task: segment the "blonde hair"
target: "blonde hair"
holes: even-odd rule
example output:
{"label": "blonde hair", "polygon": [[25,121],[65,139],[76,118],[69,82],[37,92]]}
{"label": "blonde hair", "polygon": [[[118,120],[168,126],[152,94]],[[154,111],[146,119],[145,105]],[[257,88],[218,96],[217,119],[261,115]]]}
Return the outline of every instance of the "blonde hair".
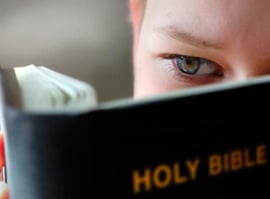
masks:
{"label": "blonde hair", "polygon": [[140,6],[141,14],[141,18],[143,18],[144,12],[146,8],[146,0],[139,0],[140,2],[141,8]]}
{"label": "blonde hair", "polygon": [[146,0],[130,0],[130,20],[137,31],[138,30],[139,30],[143,19],[146,7]]}

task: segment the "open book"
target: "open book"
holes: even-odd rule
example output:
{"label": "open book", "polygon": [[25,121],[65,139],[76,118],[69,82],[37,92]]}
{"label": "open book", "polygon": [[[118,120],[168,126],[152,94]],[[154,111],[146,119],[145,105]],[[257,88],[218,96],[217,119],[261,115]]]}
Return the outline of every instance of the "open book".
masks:
{"label": "open book", "polygon": [[29,65],[29,66],[2,69],[3,75],[4,75],[8,93],[7,94],[9,98],[9,103],[18,108],[26,111],[37,112],[61,112],[84,111],[89,109],[97,104],[97,97],[94,88],[90,85],[77,79],[71,77],[52,70],[46,67],[42,66]]}
{"label": "open book", "polygon": [[77,198],[110,199],[167,199],[204,197],[209,199],[242,197],[248,195],[258,198],[269,197],[268,181],[270,176],[269,155],[270,134],[268,132],[269,124],[270,76],[258,77],[242,82],[220,83],[183,90],[138,100],[126,99],[101,104],[97,102],[96,93],[92,87],[78,80],[53,71],[45,67],[28,66],[24,68],[1,69],[1,126],[5,136],[5,144],[7,175],[10,188],[11,199],[73,199]]}

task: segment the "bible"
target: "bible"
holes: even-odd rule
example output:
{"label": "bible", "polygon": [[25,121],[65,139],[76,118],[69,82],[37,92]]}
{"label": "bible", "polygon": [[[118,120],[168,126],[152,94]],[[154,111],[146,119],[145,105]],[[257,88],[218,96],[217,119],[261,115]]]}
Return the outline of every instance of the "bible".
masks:
{"label": "bible", "polygon": [[128,98],[99,103],[95,89],[89,84],[47,68],[32,65],[24,67],[2,68],[0,72],[1,88],[1,129],[4,134],[5,144],[7,179],[10,189],[10,199],[75,199],[80,198],[107,199],[168,199],[205,197],[209,199],[241,197],[245,195],[256,197],[267,197],[269,193],[267,182],[270,176],[269,157],[270,136],[268,132],[269,124],[270,76],[255,77],[241,82],[218,83],[180,90],[141,99]]}

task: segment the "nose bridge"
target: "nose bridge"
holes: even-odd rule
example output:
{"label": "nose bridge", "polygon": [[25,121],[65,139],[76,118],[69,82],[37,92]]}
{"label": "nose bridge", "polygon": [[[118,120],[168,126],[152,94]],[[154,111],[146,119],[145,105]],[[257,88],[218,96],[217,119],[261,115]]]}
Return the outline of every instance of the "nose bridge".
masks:
{"label": "nose bridge", "polygon": [[239,33],[234,37],[229,37],[231,38],[227,52],[228,52],[226,58],[229,58],[229,63],[231,67],[230,68],[233,73],[233,78],[241,80],[250,78],[252,77],[265,75],[270,74],[270,52],[269,47],[270,43],[269,36],[270,32],[269,20],[266,24],[265,20],[263,22],[257,23],[252,23],[252,26],[245,26],[246,30],[241,32],[239,29]]}
{"label": "nose bridge", "polygon": [[233,79],[238,80],[245,80],[254,77],[258,76],[269,75],[270,73],[270,59],[268,62],[256,61],[252,60],[254,61],[248,62],[246,61],[241,63],[235,64],[233,67]]}

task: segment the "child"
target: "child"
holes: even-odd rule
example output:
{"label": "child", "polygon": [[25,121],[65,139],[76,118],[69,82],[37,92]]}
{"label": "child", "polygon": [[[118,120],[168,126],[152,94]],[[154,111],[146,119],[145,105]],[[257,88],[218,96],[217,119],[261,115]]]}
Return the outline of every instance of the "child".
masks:
{"label": "child", "polygon": [[[270,19],[270,1],[266,0],[237,0],[239,1],[215,0],[130,0],[131,16],[133,24],[134,36],[134,97],[138,98],[162,93],[170,91],[204,84],[234,80],[244,80],[253,76],[262,75],[270,73],[270,27],[269,23]],[[2,193],[1,199],[7,199],[7,192],[6,185],[3,184]],[[0,147],[0,166],[3,166],[3,147]]]}
{"label": "child", "polygon": [[262,75],[270,73],[270,27],[269,23],[270,19],[270,1],[266,0],[249,0],[229,1],[221,0],[217,1],[211,0],[130,0],[132,18],[134,34],[134,97],[140,97],[167,92],[176,89],[180,89],[204,84],[234,80],[244,80],[253,76]]}

